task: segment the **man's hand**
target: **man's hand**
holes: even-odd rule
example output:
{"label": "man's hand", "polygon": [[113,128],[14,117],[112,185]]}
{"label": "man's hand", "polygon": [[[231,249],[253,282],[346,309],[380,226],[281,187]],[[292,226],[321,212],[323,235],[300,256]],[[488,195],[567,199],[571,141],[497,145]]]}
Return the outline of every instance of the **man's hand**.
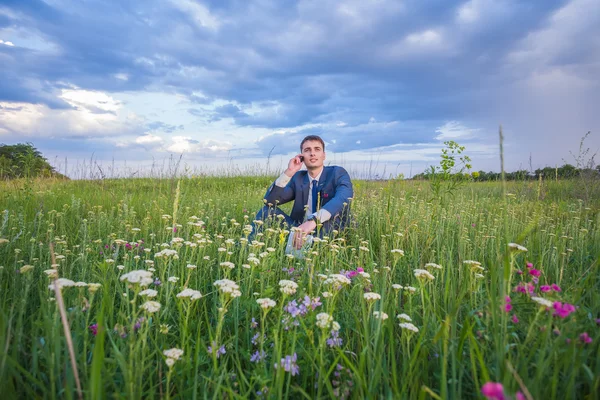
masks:
{"label": "man's hand", "polygon": [[303,163],[301,160],[302,155],[300,154],[299,154],[295,156],[288,162],[288,167],[284,173],[289,177],[292,177],[295,173],[301,169]]}
{"label": "man's hand", "polygon": [[294,231],[294,236],[293,247],[297,250],[301,248],[304,243],[306,239],[306,235],[314,231],[317,225],[314,220],[310,220],[305,222],[299,226],[298,225],[298,230]]}

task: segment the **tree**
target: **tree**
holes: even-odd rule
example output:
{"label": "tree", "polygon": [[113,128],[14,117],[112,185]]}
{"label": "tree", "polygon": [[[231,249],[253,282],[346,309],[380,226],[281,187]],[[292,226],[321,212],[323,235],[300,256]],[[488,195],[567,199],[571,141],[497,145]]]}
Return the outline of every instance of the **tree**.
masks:
{"label": "tree", "polygon": [[31,143],[20,143],[13,145],[8,145],[0,144],[0,178],[5,179],[45,177],[53,176],[64,178],[66,177],[57,172]]}

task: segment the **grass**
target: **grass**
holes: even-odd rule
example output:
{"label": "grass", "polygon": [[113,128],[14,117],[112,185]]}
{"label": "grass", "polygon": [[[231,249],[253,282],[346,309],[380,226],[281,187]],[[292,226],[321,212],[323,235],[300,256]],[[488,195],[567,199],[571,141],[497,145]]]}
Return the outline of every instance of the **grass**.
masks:
{"label": "grass", "polygon": [[[102,284],[94,294],[89,286],[61,288],[84,398],[446,398],[457,399],[480,398],[484,383],[499,382],[511,399],[517,392],[534,399],[599,398],[600,389],[600,271],[599,195],[591,196],[589,202],[578,199],[578,181],[508,183],[505,197],[500,183],[469,184],[442,204],[432,201],[427,183],[402,181],[373,182],[356,181],[352,211],[358,226],[314,245],[306,260],[289,259],[284,253],[286,234],[274,221],[267,222],[256,246],[244,242],[245,231],[273,177],[250,177],[159,179],[123,179],[91,181],[28,180],[0,183],[0,389],[6,398],[78,398],[73,369],[58,308],[46,271],[52,267],[50,244],[54,242],[58,276],[77,282]],[[513,290],[522,283],[533,285],[535,296],[578,307],[564,319],[532,300],[530,295]],[[144,287],[119,280],[129,271],[153,269],[152,284]],[[219,290],[213,282],[228,279],[239,285],[241,296],[233,297]],[[431,262],[441,265],[443,269],[429,268],[434,280],[418,280],[413,272]],[[203,293],[197,301],[175,296],[186,287]],[[183,350],[183,355],[169,366],[163,351],[174,348]],[[401,327],[397,314],[407,313],[418,333]],[[295,294],[280,292],[281,279],[298,283]],[[265,311],[256,302],[260,297],[275,300],[275,307]],[[349,284],[338,288],[332,274],[352,276]],[[160,311],[150,313],[140,306],[150,300],[160,303]],[[157,296],[149,299],[138,294],[146,288],[157,290]],[[527,252],[513,252],[507,245],[512,242],[525,246]],[[541,286],[556,284],[562,291],[541,292]],[[155,255],[165,249],[175,250],[177,255],[162,257]],[[380,300],[366,301],[365,292],[378,293]],[[528,271],[541,270],[538,283]],[[372,312],[387,313],[388,319],[377,319]],[[479,261],[482,270],[463,261]],[[317,314],[323,319],[325,328],[317,326]],[[509,295],[512,311],[505,311]],[[263,361],[250,361],[256,353]]]}

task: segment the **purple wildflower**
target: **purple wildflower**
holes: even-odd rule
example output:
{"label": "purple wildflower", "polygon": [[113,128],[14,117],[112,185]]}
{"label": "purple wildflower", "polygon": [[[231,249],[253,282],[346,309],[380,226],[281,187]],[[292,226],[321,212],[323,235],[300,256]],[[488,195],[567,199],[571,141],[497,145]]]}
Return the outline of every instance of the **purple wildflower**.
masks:
{"label": "purple wildflower", "polygon": [[88,328],[93,335],[94,336],[96,336],[98,331],[98,327],[97,323],[91,324]]}
{"label": "purple wildflower", "polygon": [[326,344],[331,348],[336,347],[340,347],[342,344],[343,340],[339,336],[339,331],[333,330],[331,332],[331,337],[326,340]]}
{"label": "purple wildflower", "polygon": [[216,357],[217,358],[218,358],[226,353],[225,346],[223,345],[221,346],[217,349],[218,344],[217,343],[213,341],[211,346],[208,347],[207,350],[209,354],[213,354],[213,352],[215,353]]}
{"label": "purple wildflower", "polygon": [[264,351],[260,351],[260,353],[258,350],[251,356],[250,361],[253,363],[257,363],[263,361],[267,356],[265,352]]}
{"label": "purple wildflower", "polygon": [[295,353],[291,356],[285,356],[287,357],[281,359],[280,364],[275,363],[274,366],[276,369],[280,366],[287,372],[291,372],[291,375],[294,376],[299,374],[299,368],[296,362],[297,362],[297,354]]}

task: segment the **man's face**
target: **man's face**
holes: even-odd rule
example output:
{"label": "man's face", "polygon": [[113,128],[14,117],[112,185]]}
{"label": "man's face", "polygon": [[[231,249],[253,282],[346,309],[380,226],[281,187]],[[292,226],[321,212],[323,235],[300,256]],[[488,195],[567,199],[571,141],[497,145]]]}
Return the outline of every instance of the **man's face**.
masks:
{"label": "man's face", "polygon": [[302,154],[304,157],[304,162],[307,168],[318,168],[323,166],[326,155],[322,145],[319,141],[309,141],[304,142],[302,149]]}

